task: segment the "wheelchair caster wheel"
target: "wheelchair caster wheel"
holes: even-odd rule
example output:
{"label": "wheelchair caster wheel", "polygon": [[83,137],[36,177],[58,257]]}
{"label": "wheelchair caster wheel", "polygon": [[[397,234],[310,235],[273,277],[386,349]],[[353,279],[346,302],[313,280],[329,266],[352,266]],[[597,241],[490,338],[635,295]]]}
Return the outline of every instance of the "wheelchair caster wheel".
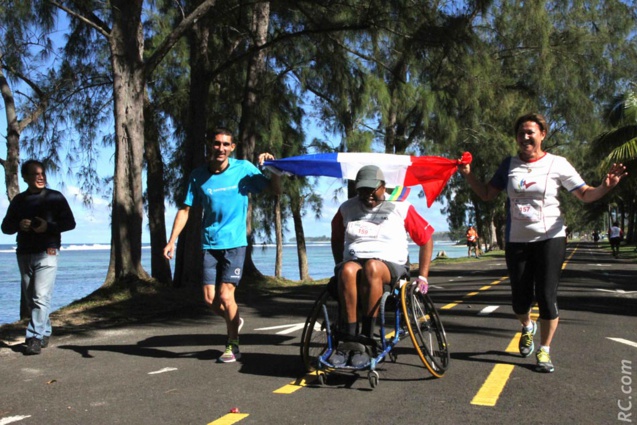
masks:
{"label": "wheelchair caster wheel", "polygon": [[389,359],[391,362],[392,363],[396,363],[397,359],[397,355],[395,353],[391,352],[387,354],[389,355]]}
{"label": "wheelchair caster wheel", "polygon": [[318,376],[318,383],[321,385],[325,385],[327,381],[327,375],[324,373],[319,373]]}
{"label": "wheelchair caster wheel", "polygon": [[379,380],[379,374],[375,371],[371,371],[368,373],[368,377],[369,383],[372,388],[376,388],[378,384]]}

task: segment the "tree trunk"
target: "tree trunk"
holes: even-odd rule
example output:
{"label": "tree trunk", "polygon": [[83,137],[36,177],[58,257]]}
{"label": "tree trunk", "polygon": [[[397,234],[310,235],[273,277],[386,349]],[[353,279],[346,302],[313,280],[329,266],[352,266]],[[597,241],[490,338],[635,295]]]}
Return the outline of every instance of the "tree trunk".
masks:
{"label": "tree trunk", "polygon": [[309,274],[309,269],[307,255],[307,251],[302,220],[302,199],[297,202],[292,202],[291,207],[295,233],[297,247],[297,251],[299,270],[299,277],[301,281],[308,281],[313,280]]}
{"label": "tree trunk", "polygon": [[16,111],[13,93],[1,69],[0,70],[0,91],[2,95],[4,103],[7,126],[6,157],[2,163],[4,170],[6,192],[9,202],[20,192],[18,174],[20,154],[20,149],[19,142],[21,130]]}
{"label": "tree trunk", "polygon": [[[187,180],[191,172],[205,162],[205,152],[204,152],[206,133],[208,126],[209,105],[208,101],[211,82],[210,71],[210,62],[208,53],[209,33],[209,25],[208,18],[197,22],[190,32],[188,38],[190,53],[190,88],[188,122],[184,146],[185,154],[184,168],[182,169],[183,181],[182,187],[186,187]],[[201,232],[203,209],[199,207],[191,207],[188,221],[178,240],[175,264],[174,283],[175,287],[191,287],[200,286],[202,282]]]}
{"label": "tree trunk", "polygon": [[275,201],[275,232],[276,238],[275,271],[275,277],[282,278],[283,247],[283,230],[281,208],[281,196],[277,194]]}
{"label": "tree trunk", "polygon": [[637,213],[637,204],[634,199],[630,202],[630,206],[628,214],[628,225],[626,241],[629,245],[635,241],[635,217]]}
{"label": "tree trunk", "polygon": [[[7,126],[6,157],[2,162],[4,170],[6,192],[9,202],[20,192],[18,175],[20,146],[19,142],[21,130],[20,125],[18,121],[13,93],[5,76],[0,68],[0,91],[4,101]],[[21,290],[20,304],[19,309],[20,319],[24,319],[30,317],[27,300]]]}
{"label": "tree trunk", "polygon": [[[250,57],[247,72],[245,90],[242,105],[241,116],[239,126],[239,143],[237,150],[240,158],[254,162],[254,157],[257,131],[255,118],[259,100],[259,88],[265,68],[265,50],[259,50]],[[266,43],[270,11],[270,2],[257,2],[252,8],[252,31],[255,48]],[[247,250],[244,268],[244,278],[257,277],[262,276],[253,263],[251,246],[253,242],[252,231],[252,216],[253,206],[251,201],[248,208],[247,229],[249,246]]]}
{"label": "tree trunk", "polygon": [[493,219],[492,217],[490,221],[489,219],[489,231],[488,238],[485,242],[487,245],[487,251],[490,251],[494,249],[494,247],[498,245],[497,236],[497,230]]}
{"label": "tree trunk", "polygon": [[[109,39],[113,72],[116,137],[115,164],[112,209],[112,244],[111,248],[114,252],[114,260],[108,267],[114,269],[115,280],[144,279],[149,278],[141,265],[141,245],[143,214],[142,176],[144,137],[144,119],[145,77],[143,65],[143,38],[141,18],[142,0],[116,0],[112,2],[113,24],[112,31]],[[106,281],[105,285],[115,283]]]}
{"label": "tree trunk", "polygon": [[145,110],[146,124],[144,142],[147,167],[147,198],[149,229],[150,233],[151,275],[160,282],[167,283],[172,282],[170,264],[163,254],[163,249],[167,244],[165,219],[166,215],[165,204],[164,166],[159,143],[159,134],[155,114],[151,107],[147,97],[145,101]]}

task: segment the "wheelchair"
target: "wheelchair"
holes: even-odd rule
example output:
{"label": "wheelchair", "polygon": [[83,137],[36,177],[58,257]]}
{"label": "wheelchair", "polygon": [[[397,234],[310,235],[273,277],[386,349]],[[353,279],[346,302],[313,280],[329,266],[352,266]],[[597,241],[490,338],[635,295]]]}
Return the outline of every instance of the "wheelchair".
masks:
{"label": "wheelchair", "polygon": [[441,378],[449,367],[450,357],[446,336],[441,320],[429,295],[420,291],[417,284],[406,279],[401,279],[391,287],[386,288],[381,298],[377,324],[378,334],[373,337],[375,344],[368,364],[358,368],[351,366],[335,367],[328,359],[340,344],[351,344],[351,336],[344,335],[341,331],[340,321],[341,311],[334,277],[315,302],[303,328],[301,343],[301,358],[308,373],[315,373],[320,384],[326,384],[328,374],[333,371],[357,371],[368,370],[368,380],[371,387],[375,388],[379,381],[379,374],[375,369],[379,363],[388,359],[392,362],[396,362],[397,356],[391,349],[402,340],[409,337],[420,359],[429,372],[436,378]]}

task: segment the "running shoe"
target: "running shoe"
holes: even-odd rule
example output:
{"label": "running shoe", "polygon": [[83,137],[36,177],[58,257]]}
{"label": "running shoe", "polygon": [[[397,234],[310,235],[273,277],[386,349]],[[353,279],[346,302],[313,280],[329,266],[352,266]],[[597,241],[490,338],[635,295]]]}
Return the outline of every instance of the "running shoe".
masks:
{"label": "running shoe", "polygon": [[551,361],[549,353],[541,349],[536,352],[537,362],[536,371],[543,373],[550,373],[554,372],[554,367]]}
{"label": "running shoe", "polygon": [[351,366],[357,368],[362,368],[369,364],[370,360],[370,356],[365,352],[354,352],[354,353],[351,358],[350,363]]}
{"label": "running shoe", "polygon": [[329,363],[331,363],[334,367],[339,368],[346,366],[347,361],[348,357],[348,353],[339,350],[335,350],[330,356],[328,359]]}
{"label": "running shoe", "polygon": [[535,321],[532,321],[532,331],[527,331],[523,326],[521,336],[519,342],[519,350],[520,354],[524,357],[528,357],[533,353],[534,349],[534,345],[533,338],[537,330],[537,325]]}
{"label": "running shoe", "polygon": [[226,348],[223,354],[218,358],[218,362],[224,363],[228,363],[235,362],[242,357],[238,345],[233,344],[229,343]]}

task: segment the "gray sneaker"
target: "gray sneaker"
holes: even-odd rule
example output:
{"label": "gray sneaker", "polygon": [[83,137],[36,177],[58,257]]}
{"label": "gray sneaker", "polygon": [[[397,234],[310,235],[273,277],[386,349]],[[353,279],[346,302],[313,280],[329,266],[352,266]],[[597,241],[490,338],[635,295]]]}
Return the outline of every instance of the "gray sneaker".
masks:
{"label": "gray sneaker", "polygon": [[549,353],[541,349],[537,351],[536,356],[537,362],[536,371],[543,373],[551,373],[555,370],[553,365],[551,361]]}
{"label": "gray sneaker", "polygon": [[528,357],[533,353],[534,349],[534,345],[533,338],[537,330],[537,323],[534,321],[532,321],[532,326],[533,326],[531,331],[526,331],[523,326],[521,336],[519,342],[519,350],[520,354],[524,357]]}
{"label": "gray sneaker", "polygon": [[331,363],[334,367],[339,368],[346,366],[347,361],[348,357],[348,353],[339,350],[335,350],[330,356],[328,359],[329,363]]}
{"label": "gray sneaker", "polygon": [[370,362],[370,356],[365,352],[355,352],[352,356],[350,361],[350,365],[353,367],[358,368],[362,368],[369,364]]}

